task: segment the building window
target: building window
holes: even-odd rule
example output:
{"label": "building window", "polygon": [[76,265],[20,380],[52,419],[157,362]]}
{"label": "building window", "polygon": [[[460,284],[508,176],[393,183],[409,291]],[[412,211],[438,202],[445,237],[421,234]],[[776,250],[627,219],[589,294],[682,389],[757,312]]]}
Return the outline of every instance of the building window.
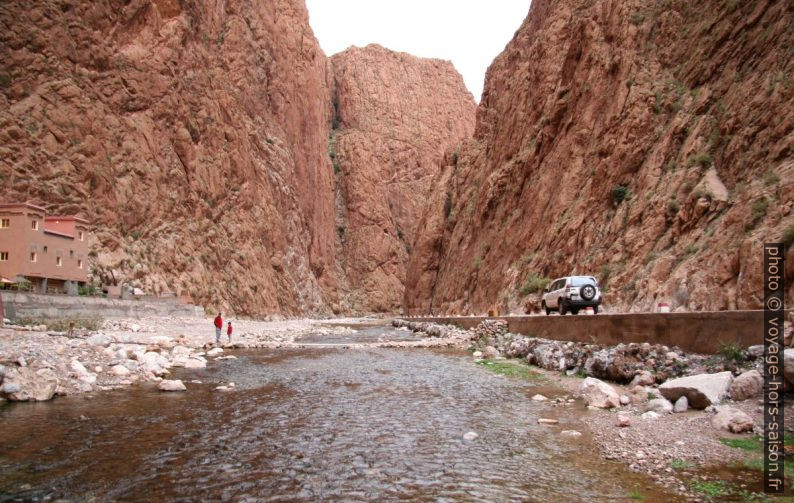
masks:
{"label": "building window", "polygon": [[56,257],[56,266],[61,267],[62,265],[62,258],[60,257]]}
{"label": "building window", "polygon": [[81,230],[79,233],[79,240],[82,241],[84,240],[84,234]]}
{"label": "building window", "polygon": [[9,253],[7,252],[0,252],[0,261],[8,261],[9,259]]}
{"label": "building window", "polygon": [[30,261],[35,263],[36,261],[37,263],[37,253],[35,252],[31,252],[30,255]]}
{"label": "building window", "polygon": [[45,245],[43,248],[43,252],[46,253],[48,252],[48,247]]}
{"label": "building window", "polygon": [[32,220],[31,222],[31,226],[32,230],[37,231],[38,229],[38,221],[36,220]]}
{"label": "building window", "polygon": [[70,258],[73,258],[74,254],[74,251],[72,250],[70,250]]}
{"label": "building window", "polygon": [[4,219],[0,219],[0,228],[6,228],[10,227],[10,219],[6,218],[2,218]]}
{"label": "building window", "polygon": [[83,262],[82,260],[78,260],[78,268],[81,269],[83,268]]}

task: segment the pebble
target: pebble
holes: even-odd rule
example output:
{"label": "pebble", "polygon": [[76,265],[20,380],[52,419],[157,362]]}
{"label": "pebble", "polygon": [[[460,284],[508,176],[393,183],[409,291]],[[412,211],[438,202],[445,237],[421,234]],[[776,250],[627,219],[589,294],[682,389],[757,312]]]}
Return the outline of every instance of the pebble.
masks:
{"label": "pebble", "polygon": [[471,441],[476,440],[479,436],[476,432],[470,431],[463,435],[463,439],[467,441]]}
{"label": "pebble", "polygon": [[582,436],[582,433],[578,431],[574,430],[564,430],[559,434],[566,437],[577,438]]}
{"label": "pebble", "polygon": [[537,420],[538,424],[547,425],[554,425],[558,424],[559,421],[556,419],[544,418],[540,418]]}
{"label": "pebble", "polygon": [[530,398],[534,401],[547,401],[548,399],[547,397],[541,394],[537,394]]}

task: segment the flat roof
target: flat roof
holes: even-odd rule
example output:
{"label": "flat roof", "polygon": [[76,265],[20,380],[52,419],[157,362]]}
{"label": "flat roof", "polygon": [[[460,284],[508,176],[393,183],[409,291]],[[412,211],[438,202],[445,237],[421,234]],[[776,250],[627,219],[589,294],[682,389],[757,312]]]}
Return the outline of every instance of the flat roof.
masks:
{"label": "flat roof", "polygon": [[33,204],[31,203],[26,202],[22,203],[0,203],[0,208],[4,209],[23,208],[27,208],[36,210],[42,212],[46,212],[45,208]]}
{"label": "flat roof", "polygon": [[75,215],[70,216],[46,216],[45,221],[57,220],[58,221],[72,221],[84,223],[89,224],[88,220],[82,218]]}

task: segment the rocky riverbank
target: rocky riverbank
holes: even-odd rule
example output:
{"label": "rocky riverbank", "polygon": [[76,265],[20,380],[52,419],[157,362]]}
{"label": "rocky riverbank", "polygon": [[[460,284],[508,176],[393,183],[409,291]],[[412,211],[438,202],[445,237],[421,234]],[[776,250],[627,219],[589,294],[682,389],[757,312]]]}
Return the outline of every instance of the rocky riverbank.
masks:
{"label": "rocky riverbank", "polygon": [[[746,349],[729,348],[721,355],[689,354],[679,349],[647,343],[611,346],[557,341],[508,333],[506,322],[489,320],[466,332],[454,327],[429,323],[395,320],[393,325],[407,328],[430,338],[445,338],[453,334],[472,352],[475,360],[517,359],[527,364],[569,395],[555,397],[535,396],[551,407],[582,407],[582,422],[606,459],[624,463],[633,471],[646,473],[658,483],[693,500],[706,499],[705,490],[723,491],[719,499],[742,498],[752,502],[755,495],[750,483],[721,480],[710,472],[715,469],[758,470],[760,443],[757,436],[763,433],[762,366],[763,345]],[[786,378],[794,383],[794,348],[784,351],[788,364]],[[784,431],[794,432],[794,407],[786,406]],[[787,323],[785,334],[786,346],[792,345],[792,326]]]}
{"label": "rocky riverbank", "polygon": [[[267,321],[233,320],[234,332],[231,343],[224,334],[220,347],[215,347],[212,319],[171,317],[141,320],[121,320],[105,321],[99,330],[75,329],[72,333],[50,330],[46,325],[20,326],[8,325],[0,329],[0,400],[23,401],[46,401],[56,396],[122,388],[138,382],[162,382],[174,367],[203,368],[213,359],[234,357],[224,355],[224,349],[271,348],[289,345],[301,335],[343,332],[348,329],[342,326],[323,326],[327,322],[320,320]],[[166,384],[160,389],[180,386]]]}

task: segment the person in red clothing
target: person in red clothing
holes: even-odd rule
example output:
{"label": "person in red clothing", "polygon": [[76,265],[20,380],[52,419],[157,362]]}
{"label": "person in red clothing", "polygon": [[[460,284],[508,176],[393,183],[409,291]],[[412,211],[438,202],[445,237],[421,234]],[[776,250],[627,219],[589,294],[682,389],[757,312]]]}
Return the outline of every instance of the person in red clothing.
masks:
{"label": "person in red clothing", "polygon": [[219,312],[215,319],[214,318],[214,323],[216,331],[216,336],[215,340],[216,344],[220,344],[221,331],[223,326],[222,313]]}
{"label": "person in red clothing", "polygon": [[227,330],[228,342],[231,343],[232,334],[233,330],[231,322],[229,321],[227,326]]}

